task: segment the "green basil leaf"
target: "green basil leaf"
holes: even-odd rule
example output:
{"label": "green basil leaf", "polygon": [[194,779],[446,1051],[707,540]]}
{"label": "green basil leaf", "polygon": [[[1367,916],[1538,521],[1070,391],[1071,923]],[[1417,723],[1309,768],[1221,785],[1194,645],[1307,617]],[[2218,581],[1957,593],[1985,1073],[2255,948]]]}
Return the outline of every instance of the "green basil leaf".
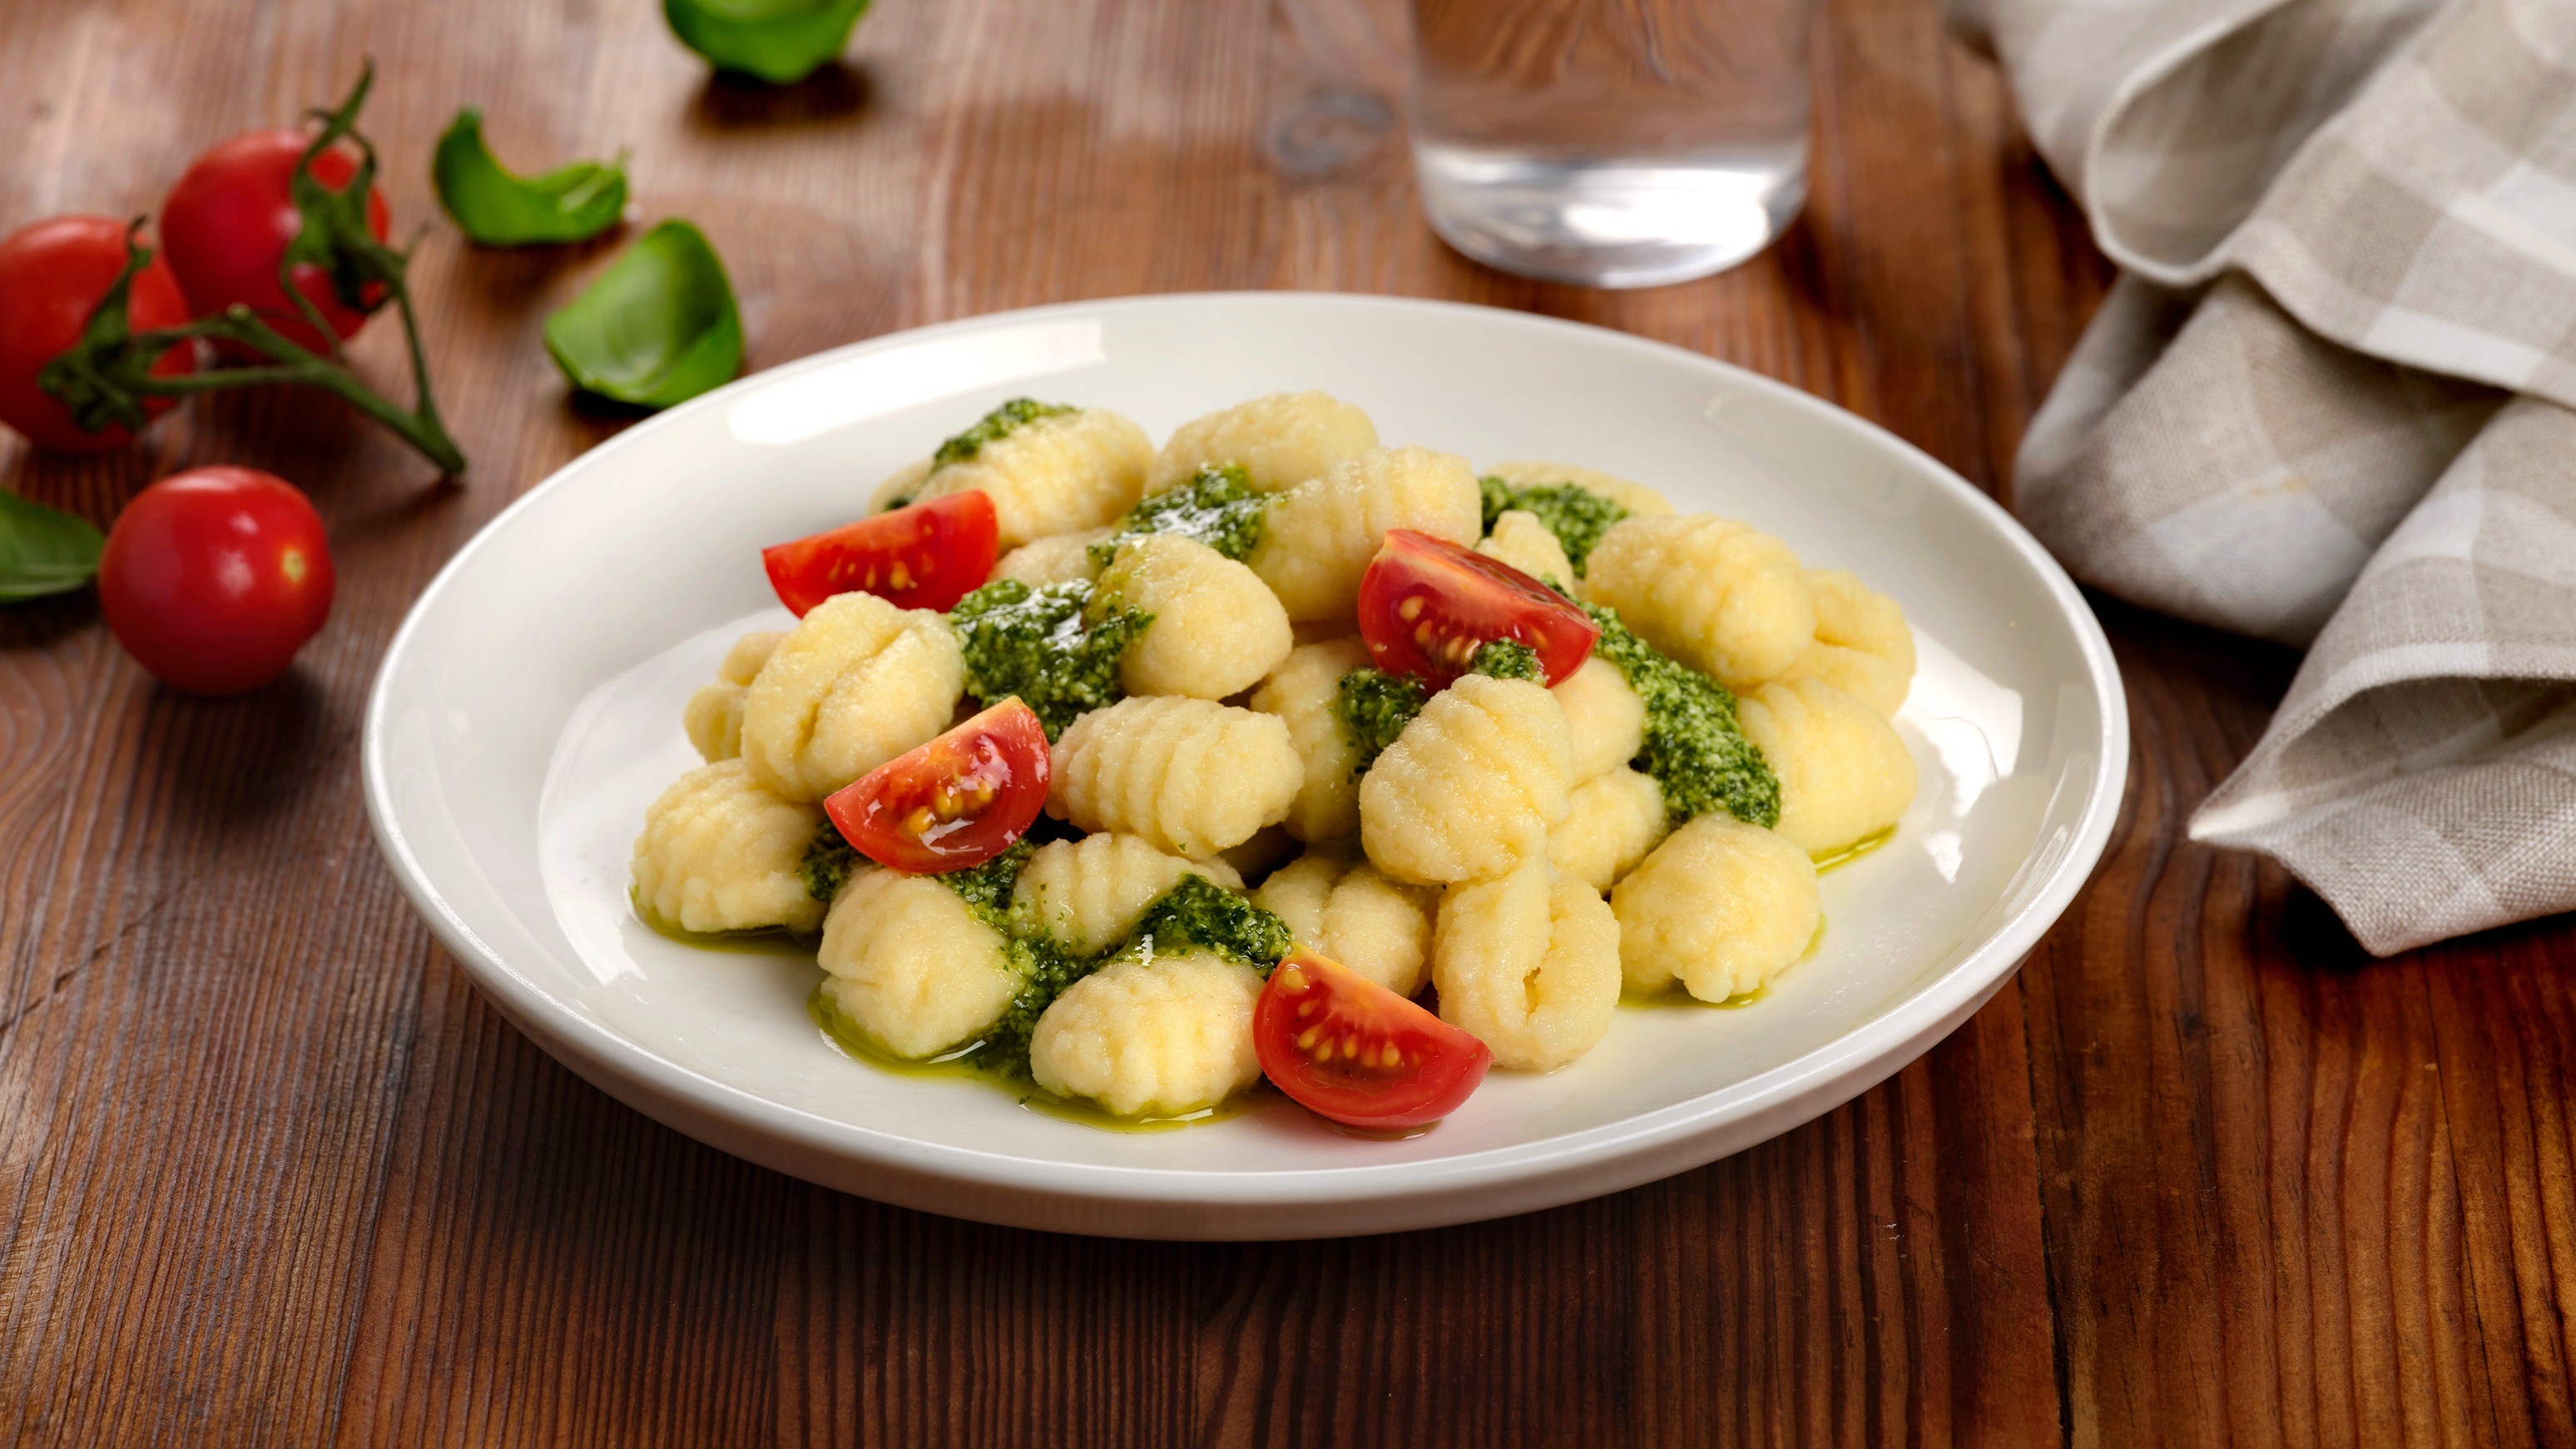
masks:
{"label": "green basil leaf", "polygon": [[84,585],[95,575],[105,540],[102,532],[82,518],[0,490],[0,603],[18,602],[68,592]]}
{"label": "green basil leaf", "polygon": [[700,231],[691,223],[671,219],[652,228],[574,300],[548,318],[543,329],[544,344],[566,376],[580,389],[614,400],[654,408],[671,406],[732,380],[742,363],[743,335],[736,300],[719,258]]}
{"label": "green basil leaf", "polygon": [[537,176],[520,177],[501,167],[483,140],[479,109],[462,109],[439,139],[431,173],[441,204],[474,243],[507,246],[579,241],[599,234],[617,223],[626,202],[627,186],[622,163],[575,162]]}
{"label": "green basil leaf", "polygon": [[869,0],[663,0],[666,19],[679,40],[720,69],[748,74],[775,85],[798,81],[840,54]]}

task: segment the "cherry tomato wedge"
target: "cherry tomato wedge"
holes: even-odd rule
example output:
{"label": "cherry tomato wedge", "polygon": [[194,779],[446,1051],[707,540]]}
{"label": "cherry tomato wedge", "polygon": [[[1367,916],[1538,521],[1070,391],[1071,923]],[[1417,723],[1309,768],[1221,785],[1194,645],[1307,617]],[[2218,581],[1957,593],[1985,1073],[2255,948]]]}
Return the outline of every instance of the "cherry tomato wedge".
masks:
{"label": "cherry tomato wedge", "polygon": [[1276,966],[1255,1005],[1254,1045],[1265,1075],[1292,1099],[1330,1120],[1363,1128],[1396,1129],[1428,1125],[1455,1110],[1481,1082],[1493,1059],[1490,1049],[1478,1039],[1401,996],[1328,959],[1299,948]]}
{"label": "cherry tomato wedge", "polygon": [[1514,640],[1537,653],[1545,684],[1553,686],[1582,666],[1599,636],[1599,627],[1568,599],[1517,569],[1451,542],[1411,529],[1392,529],[1362,577],[1358,595],[1359,629],[1376,666],[1389,672],[1417,674],[1439,688],[1467,672],[1479,647],[1494,640]]}
{"label": "cherry tomato wedge", "polygon": [[763,551],[763,561],[778,598],[800,618],[828,597],[851,591],[874,592],[901,607],[945,611],[989,579],[998,555],[997,517],[988,496],[981,491],[967,490],[869,517]]}
{"label": "cherry tomato wedge", "polygon": [[1015,696],[1001,701],[927,743],[883,765],[825,800],[826,813],[853,848],[879,864],[910,873],[939,873],[974,867],[1004,852],[1026,832],[1047,798],[1051,762],[1048,743],[1036,714]]}

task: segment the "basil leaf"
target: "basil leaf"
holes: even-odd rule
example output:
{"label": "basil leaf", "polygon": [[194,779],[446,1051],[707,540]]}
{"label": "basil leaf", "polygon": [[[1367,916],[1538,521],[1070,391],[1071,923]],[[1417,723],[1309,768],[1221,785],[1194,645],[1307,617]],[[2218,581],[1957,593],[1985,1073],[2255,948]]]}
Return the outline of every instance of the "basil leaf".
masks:
{"label": "basil leaf", "polygon": [[663,0],[666,19],[679,40],[720,69],[744,73],[775,84],[795,83],[840,54],[869,0]]}
{"label": "basil leaf", "polygon": [[742,363],[743,337],[737,303],[719,258],[695,225],[671,219],[652,228],[574,300],[548,318],[543,329],[544,344],[566,376],[580,389],[614,400],[654,408],[671,406],[732,380]]}
{"label": "basil leaf", "polygon": [[628,194],[622,163],[575,162],[537,176],[520,178],[499,165],[483,140],[479,109],[462,109],[439,139],[431,173],[441,204],[474,243],[507,246],[580,241],[616,225]]}
{"label": "basil leaf", "polygon": [[95,575],[105,540],[102,532],[82,518],[0,490],[0,603],[18,602],[72,591],[86,583]]}

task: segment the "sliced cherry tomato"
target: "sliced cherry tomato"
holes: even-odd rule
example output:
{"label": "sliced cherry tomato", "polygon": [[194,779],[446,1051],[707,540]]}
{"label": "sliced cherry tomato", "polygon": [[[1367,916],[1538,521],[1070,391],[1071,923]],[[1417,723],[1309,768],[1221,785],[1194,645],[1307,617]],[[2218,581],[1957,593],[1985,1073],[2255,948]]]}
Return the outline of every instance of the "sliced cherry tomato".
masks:
{"label": "sliced cherry tomato", "polygon": [[145,669],[175,689],[225,695],[255,688],[283,673],[299,649],[327,620],[336,580],[322,521],[304,495],[279,477],[247,468],[217,466],[194,469],[160,480],[135,496],[116,518],[107,537],[96,582],[105,618],[116,638]]}
{"label": "sliced cherry tomato", "polygon": [[837,528],[763,550],[763,562],[779,600],[800,617],[831,596],[850,591],[872,592],[902,607],[945,611],[989,579],[999,551],[996,513],[986,493],[967,490],[861,519]]}
{"label": "sliced cherry tomato", "polygon": [[1551,687],[1581,667],[1599,636],[1599,627],[1568,599],[1523,572],[1454,543],[1411,529],[1392,529],[1362,577],[1358,595],[1359,628],[1375,664],[1387,672],[1416,674],[1441,687],[1467,672],[1479,647],[1494,640],[1514,640],[1536,651],[1545,683]]}
{"label": "sliced cherry tomato", "polygon": [[1015,696],[1001,701],[927,743],[883,765],[826,799],[826,812],[853,848],[880,864],[911,873],[942,873],[976,866],[1004,852],[1027,831],[1047,798],[1051,762],[1048,743],[1036,714]]}
{"label": "sliced cherry tomato", "polygon": [[[119,447],[131,440],[129,429],[113,425],[97,432],[83,432],[61,402],[42,391],[37,380],[44,365],[77,342],[93,309],[122,271],[127,259],[126,224],[103,216],[64,216],[34,223],[0,241],[0,420],[44,447],[85,451]],[[190,318],[188,306],[168,268],[158,257],[135,277],[129,293],[129,323],[136,332],[179,325]],[[197,355],[191,342],[167,351],[152,370],[163,376],[192,371]],[[146,398],[144,408],[154,416],[170,407],[173,398]]]}
{"label": "sliced cherry tomato", "polygon": [[[164,205],[161,230],[170,266],[197,316],[216,312],[236,303],[247,304],[283,336],[312,351],[327,352],[330,348],[280,286],[279,269],[286,247],[302,230],[303,220],[291,196],[290,180],[312,136],[296,128],[277,128],[238,135],[201,154],[173,187]],[[371,294],[360,309],[345,307],[322,268],[303,262],[294,269],[294,287],[310,300],[339,340],[355,335],[382,297]],[[343,189],[356,173],[356,160],[336,148],[314,159],[313,174],[326,188]],[[390,219],[381,191],[372,191],[367,202],[368,227],[379,241],[389,235]]]}
{"label": "sliced cherry tomato", "polygon": [[1407,999],[1330,960],[1300,948],[1290,953],[1273,971],[1256,1004],[1253,1028],[1257,1056],[1267,1077],[1294,1100],[1330,1120],[1365,1128],[1394,1129],[1426,1125],[1454,1111],[1481,1082],[1493,1059],[1486,1044]]}

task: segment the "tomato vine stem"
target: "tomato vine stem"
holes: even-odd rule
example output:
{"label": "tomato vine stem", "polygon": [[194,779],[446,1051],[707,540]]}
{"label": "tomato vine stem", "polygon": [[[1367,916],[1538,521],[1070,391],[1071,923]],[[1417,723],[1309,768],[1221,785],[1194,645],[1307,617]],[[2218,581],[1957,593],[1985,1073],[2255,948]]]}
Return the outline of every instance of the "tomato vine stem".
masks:
{"label": "tomato vine stem", "polygon": [[[135,332],[128,317],[131,283],[154,255],[140,240],[142,217],[128,226],[126,268],[95,306],[77,343],[43,367],[38,385],[69,407],[78,425],[92,432],[117,423],[138,430],[145,425],[144,396],[178,397],[242,387],[285,384],[314,387],[340,398],[404,440],[447,475],[463,473],[468,462],[440,418],[406,276],[411,251],[394,249],[375,237],[367,225],[367,203],[377,166],[376,150],[354,125],[374,79],[370,62],[345,100],[331,110],[312,113],[322,126],[298,163],[289,187],[303,223],[279,259],[280,290],[331,350],[327,358],[286,338],[250,307],[240,303],[177,326]],[[389,301],[401,317],[414,384],[413,405],[405,409],[371,388],[350,369],[335,334],[293,275],[299,264],[314,267],[327,277],[339,300],[353,310],[370,311]],[[265,364],[166,376],[151,371],[170,350],[205,340],[231,343],[268,360]],[[313,175],[313,161],[344,139],[356,147],[362,159],[346,186],[335,191]]]}

